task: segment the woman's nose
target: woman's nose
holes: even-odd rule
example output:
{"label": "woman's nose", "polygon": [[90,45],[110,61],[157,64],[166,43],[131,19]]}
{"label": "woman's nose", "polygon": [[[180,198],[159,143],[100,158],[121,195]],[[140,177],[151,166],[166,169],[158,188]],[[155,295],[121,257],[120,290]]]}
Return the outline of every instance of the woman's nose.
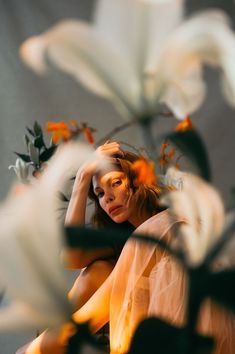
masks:
{"label": "woman's nose", "polygon": [[114,199],[114,195],[111,193],[107,193],[105,197],[106,204],[107,203],[112,202]]}

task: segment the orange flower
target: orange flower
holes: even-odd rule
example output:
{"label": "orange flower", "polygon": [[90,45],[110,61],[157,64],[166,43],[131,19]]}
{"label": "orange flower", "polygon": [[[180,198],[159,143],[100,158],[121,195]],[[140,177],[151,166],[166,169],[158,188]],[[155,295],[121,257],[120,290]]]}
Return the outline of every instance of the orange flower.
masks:
{"label": "orange flower", "polygon": [[194,128],[194,127],[191,120],[189,116],[188,116],[179,123],[177,125],[175,129],[175,131],[182,131],[193,130]]}
{"label": "orange flower", "polygon": [[168,153],[167,155],[170,161],[171,160],[172,160],[175,155],[176,150],[174,149],[176,148],[172,148]]}
{"label": "orange flower", "polygon": [[170,146],[170,144],[165,142],[161,144],[160,149],[160,154],[158,159],[158,163],[159,165],[162,169],[166,169],[167,166],[173,164],[173,160],[174,158],[176,153],[176,149],[174,148],[172,148],[168,151],[167,151]]}
{"label": "orange flower", "polygon": [[85,123],[82,123],[79,127],[79,125],[75,119],[71,119],[68,123],[63,122],[65,121],[57,122],[48,122],[47,125],[47,131],[52,133],[52,141],[55,145],[59,140],[67,141],[73,138],[79,137],[81,133],[83,133],[85,137],[90,144],[94,144],[94,138],[92,133],[96,131],[95,129],[90,127]]}
{"label": "orange flower", "polygon": [[86,123],[82,123],[82,131],[85,137],[90,144],[93,144],[94,142],[94,138],[92,133],[96,131],[96,130],[90,127],[88,127]]}
{"label": "orange flower", "polygon": [[169,145],[169,143],[162,143],[160,147],[160,155],[161,155],[165,153],[165,151]]}
{"label": "orange flower", "polygon": [[152,185],[156,185],[157,179],[156,175],[155,174],[155,167],[153,162],[147,160],[143,157],[141,157],[141,158],[133,163],[131,169],[136,175],[136,177],[133,183],[137,186],[141,184]]}
{"label": "orange flower", "polygon": [[169,164],[170,160],[174,157],[175,151],[175,149],[171,149],[170,152],[167,153],[166,151],[169,146],[170,146],[169,143],[164,142],[164,143],[161,144],[160,149],[160,153],[159,157],[158,162],[161,168],[162,168],[168,164]]}
{"label": "orange flower", "polygon": [[169,163],[169,161],[166,155],[165,154],[161,156],[158,160],[158,162],[161,168],[165,166]]}
{"label": "orange flower", "polygon": [[48,122],[47,125],[47,131],[52,133],[52,140],[53,144],[56,144],[59,140],[68,141],[72,135],[70,130],[67,124],[63,121],[59,122]]}
{"label": "orange flower", "polygon": [[90,144],[93,144],[94,142],[94,138],[90,128],[84,128],[83,132],[87,140]]}
{"label": "orange flower", "polygon": [[77,129],[78,128],[78,124],[76,120],[77,119],[71,119],[69,122],[69,124]]}

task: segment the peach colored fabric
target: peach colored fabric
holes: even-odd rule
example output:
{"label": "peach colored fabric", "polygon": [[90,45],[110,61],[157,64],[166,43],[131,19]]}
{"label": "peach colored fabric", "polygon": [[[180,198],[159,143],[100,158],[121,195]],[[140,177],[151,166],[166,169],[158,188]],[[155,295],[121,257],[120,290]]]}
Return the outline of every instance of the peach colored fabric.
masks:
{"label": "peach colored fabric", "polygon": [[[187,296],[187,278],[186,274],[179,263],[158,247],[132,239],[127,242],[122,252],[113,272],[113,282],[110,305],[110,342],[112,354],[127,353],[132,336],[138,323],[147,316],[154,315],[175,325],[182,326],[185,322],[185,307]],[[198,327],[201,333],[215,336],[217,344],[214,354],[231,354],[235,352],[235,321],[234,317],[208,301],[202,306]],[[136,229],[135,233],[156,234],[161,238],[170,242],[176,228],[180,221],[171,216],[167,210],[152,217]]]}

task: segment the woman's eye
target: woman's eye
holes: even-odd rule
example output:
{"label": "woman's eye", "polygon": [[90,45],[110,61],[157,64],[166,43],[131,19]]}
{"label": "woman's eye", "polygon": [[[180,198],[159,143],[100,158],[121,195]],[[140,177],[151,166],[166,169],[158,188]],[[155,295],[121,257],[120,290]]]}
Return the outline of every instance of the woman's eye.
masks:
{"label": "woman's eye", "polygon": [[104,194],[104,192],[98,192],[97,194],[97,198],[102,198]]}
{"label": "woman's eye", "polygon": [[122,182],[119,178],[118,180],[114,180],[112,183],[112,186],[117,186],[121,185]]}

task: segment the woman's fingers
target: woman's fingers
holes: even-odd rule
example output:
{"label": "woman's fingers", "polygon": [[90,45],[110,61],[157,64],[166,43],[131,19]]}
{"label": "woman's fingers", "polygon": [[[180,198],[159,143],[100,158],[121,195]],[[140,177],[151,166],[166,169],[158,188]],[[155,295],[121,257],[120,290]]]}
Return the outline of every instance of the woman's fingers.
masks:
{"label": "woman's fingers", "polygon": [[89,175],[93,175],[94,174],[101,168],[99,159],[97,159],[97,155],[100,158],[105,157],[106,159],[110,159],[111,163],[115,162],[115,158],[124,156],[124,153],[121,148],[120,144],[116,142],[112,142],[108,139],[105,143],[97,148],[93,157],[90,161],[88,161],[79,169],[77,173],[80,177],[81,171],[86,171]]}
{"label": "woman's fingers", "polygon": [[106,143],[98,147],[96,151],[99,154],[103,154],[107,156],[111,156],[114,155],[119,156],[123,156],[124,154],[119,143],[115,142],[111,142],[107,141]]}

